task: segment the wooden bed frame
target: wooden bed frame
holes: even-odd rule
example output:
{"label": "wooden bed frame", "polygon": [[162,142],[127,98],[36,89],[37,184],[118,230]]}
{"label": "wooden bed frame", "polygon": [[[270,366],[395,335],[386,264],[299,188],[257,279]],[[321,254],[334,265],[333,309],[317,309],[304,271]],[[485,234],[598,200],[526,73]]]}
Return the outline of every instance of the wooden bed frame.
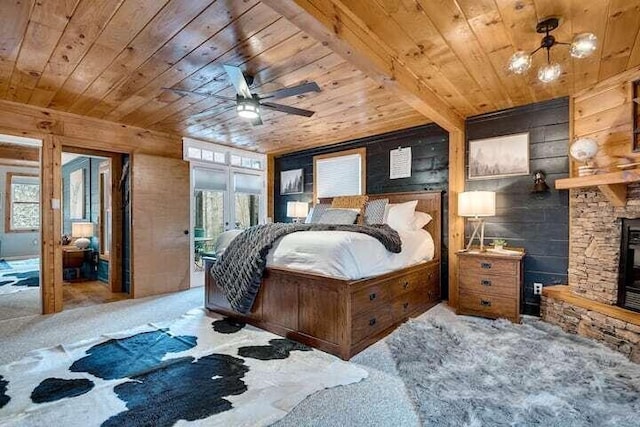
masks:
{"label": "wooden bed frame", "polygon": [[369,195],[369,200],[388,198],[391,203],[400,203],[418,199],[416,210],[430,214],[434,218],[425,228],[433,237],[435,248],[434,258],[430,261],[379,276],[357,280],[345,280],[283,268],[266,268],[261,287],[250,315],[242,315],[232,310],[227,301],[206,268],[206,289],[205,306],[210,310],[236,319],[338,356],[346,360],[382,338],[410,317],[415,317],[440,302],[441,192],[411,192]]}

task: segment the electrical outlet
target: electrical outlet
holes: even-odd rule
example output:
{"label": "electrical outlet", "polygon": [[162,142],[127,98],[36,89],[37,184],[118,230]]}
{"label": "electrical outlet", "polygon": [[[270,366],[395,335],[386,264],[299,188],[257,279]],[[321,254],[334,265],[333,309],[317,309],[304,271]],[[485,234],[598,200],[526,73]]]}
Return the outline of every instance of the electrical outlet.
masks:
{"label": "electrical outlet", "polygon": [[540,295],[542,291],[543,284],[541,283],[533,283],[533,291],[534,295]]}

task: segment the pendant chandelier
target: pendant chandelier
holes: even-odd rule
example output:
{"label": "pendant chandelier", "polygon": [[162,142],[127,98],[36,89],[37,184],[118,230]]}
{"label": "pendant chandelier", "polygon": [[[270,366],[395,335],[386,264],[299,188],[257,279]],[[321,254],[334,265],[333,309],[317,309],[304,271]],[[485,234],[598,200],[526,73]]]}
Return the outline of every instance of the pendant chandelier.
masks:
{"label": "pendant chandelier", "polygon": [[509,70],[517,74],[523,74],[528,71],[531,66],[533,55],[542,49],[546,49],[547,63],[539,69],[537,75],[539,80],[544,83],[549,83],[558,79],[562,73],[562,69],[561,65],[551,60],[551,48],[557,45],[563,45],[570,46],[570,53],[572,57],[580,59],[588,57],[596,50],[597,44],[597,37],[591,33],[584,33],[576,35],[571,43],[557,41],[555,37],[549,33],[559,26],[559,18],[547,18],[537,24],[536,29],[537,33],[545,34],[541,41],[540,46],[530,53],[521,50],[512,55],[509,62]]}

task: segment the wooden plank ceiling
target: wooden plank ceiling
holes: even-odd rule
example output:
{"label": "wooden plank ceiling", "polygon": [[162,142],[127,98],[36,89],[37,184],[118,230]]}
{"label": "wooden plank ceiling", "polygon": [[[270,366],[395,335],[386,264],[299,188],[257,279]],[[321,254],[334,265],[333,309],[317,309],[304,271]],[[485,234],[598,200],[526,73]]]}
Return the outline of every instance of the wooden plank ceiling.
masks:
{"label": "wooden plank ceiling", "polygon": [[[45,107],[190,137],[269,152],[286,152],[423,124],[431,121],[261,2],[248,0],[4,0],[0,16],[0,99]],[[462,117],[568,95],[627,69],[640,66],[640,0],[308,0],[309,4],[334,16],[338,33],[341,19],[351,19],[383,41],[413,73]],[[256,78],[252,91],[262,93],[308,81],[316,81],[323,91],[282,100],[284,104],[317,111],[313,117],[307,118],[263,110],[264,125],[254,127],[236,116],[233,103],[200,96],[183,96],[161,89],[165,87],[211,92],[232,97],[235,93],[221,66],[226,63],[238,65]],[[516,49],[534,50],[541,37],[535,33],[535,22],[549,15],[561,15],[563,23],[554,34],[562,41],[569,41],[574,34],[587,31],[597,34],[600,46],[593,58],[572,60],[565,47],[555,47],[551,53],[564,66],[561,81],[546,85],[537,81],[535,71],[545,58],[536,54],[531,72],[525,76],[510,75],[507,70],[507,60]]]}

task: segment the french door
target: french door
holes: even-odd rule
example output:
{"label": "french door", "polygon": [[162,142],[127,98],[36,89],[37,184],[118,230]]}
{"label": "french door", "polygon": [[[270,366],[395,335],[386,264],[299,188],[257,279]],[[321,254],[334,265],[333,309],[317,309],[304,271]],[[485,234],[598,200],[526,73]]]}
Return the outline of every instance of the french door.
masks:
{"label": "french door", "polygon": [[264,208],[264,176],[262,172],[249,171],[239,168],[222,166],[202,165],[195,163],[191,163],[191,194],[192,248],[191,252],[192,262],[191,287],[204,285],[204,262],[202,257],[213,252],[216,240],[225,231],[235,229],[244,229],[258,224],[265,215]]}

